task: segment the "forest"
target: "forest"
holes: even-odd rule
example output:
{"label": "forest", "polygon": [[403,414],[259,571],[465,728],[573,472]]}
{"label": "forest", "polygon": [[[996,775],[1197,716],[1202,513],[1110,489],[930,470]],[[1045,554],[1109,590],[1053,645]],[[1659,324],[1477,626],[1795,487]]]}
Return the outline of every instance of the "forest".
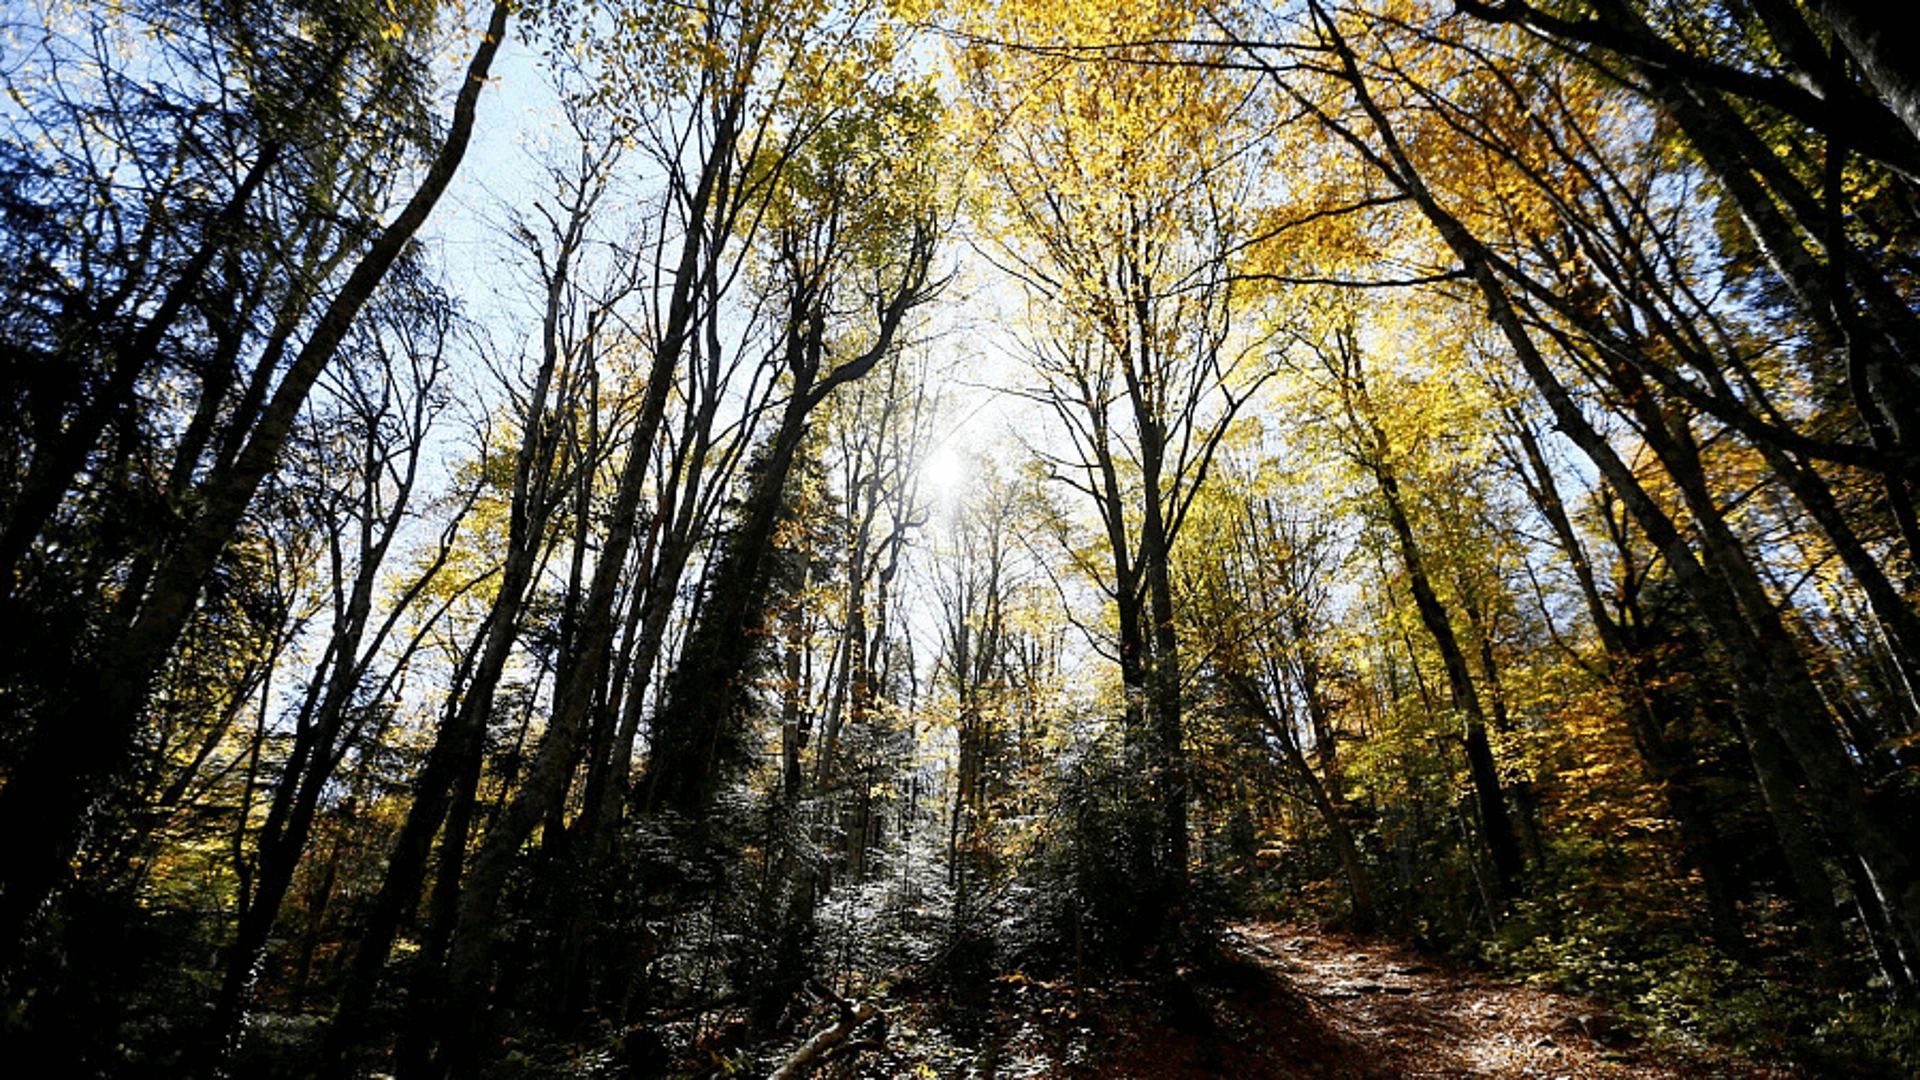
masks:
{"label": "forest", "polygon": [[1146,1076],[1113,1058],[1121,1010],[1220,1039],[1241,958],[1284,926],[1599,1002],[1642,1046],[1718,1047],[1809,1076],[1920,1076],[1920,136],[1920,64],[1893,3],[1815,0],[15,0],[0,19],[0,1059],[49,1077],[561,1077]]}

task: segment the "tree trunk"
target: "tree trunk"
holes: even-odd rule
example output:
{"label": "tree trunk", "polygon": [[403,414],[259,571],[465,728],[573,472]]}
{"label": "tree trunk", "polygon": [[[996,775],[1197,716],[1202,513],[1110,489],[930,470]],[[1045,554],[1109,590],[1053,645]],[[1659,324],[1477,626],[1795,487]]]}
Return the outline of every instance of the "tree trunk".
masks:
{"label": "tree trunk", "polygon": [[1502,903],[1512,900],[1523,871],[1521,849],[1507,806],[1490,743],[1484,711],[1463,650],[1453,630],[1447,610],[1435,592],[1405,509],[1396,473],[1385,460],[1384,439],[1374,432],[1379,453],[1366,462],[1380,489],[1388,519],[1398,542],[1419,615],[1440,653],[1447,674],[1451,705],[1465,724],[1463,742],[1485,842],[1494,867],[1498,897]]}
{"label": "tree trunk", "polygon": [[1253,712],[1281,746],[1290,768],[1308,790],[1310,800],[1328,831],[1348,884],[1353,917],[1353,930],[1358,933],[1370,933],[1377,922],[1369,881],[1342,806],[1306,759],[1287,720],[1275,713],[1251,680],[1244,676],[1236,676],[1229,680],[1244,707]]}

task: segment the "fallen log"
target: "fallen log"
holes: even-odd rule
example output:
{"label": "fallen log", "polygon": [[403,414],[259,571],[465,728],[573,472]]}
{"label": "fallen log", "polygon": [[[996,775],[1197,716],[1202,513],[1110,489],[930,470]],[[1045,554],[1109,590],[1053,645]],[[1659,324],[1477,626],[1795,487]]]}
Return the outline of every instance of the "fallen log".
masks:
{"label": "fallen log", "polygon": [[817,1033],[800,1045],[772,1075],[768,1080],[796,1080],[830,1051],[844,1042],[858,1029],[869,1021],[882,1016],[880,1010],[869,1001],[850,1006],[841,1001],[836,1022],[831,1026]]}

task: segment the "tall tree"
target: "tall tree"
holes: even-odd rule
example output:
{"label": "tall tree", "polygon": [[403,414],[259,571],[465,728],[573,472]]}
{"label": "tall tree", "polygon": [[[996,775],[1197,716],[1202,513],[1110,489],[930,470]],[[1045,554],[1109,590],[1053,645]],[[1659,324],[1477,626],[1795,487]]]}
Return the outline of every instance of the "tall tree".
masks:
{"label": "tall tree", "polygon": [[[1804,827],[1793,772],[1799,772],[1820,820],[1846,825],[1831,837],[1862,865],[1874,883],[1868,901],[1883,911],[1899,938],[1911,937],[1918,882],[1910,858],[1874,813],[1862,771],[1848,755],[1804,654],[1716,498],[1685,413],[1662,407],[1649,393],[1627,393],[1621,405],[1673,481],[1698,532],[1697,551],[1670,511],[1595,424],[1536,338],[1536,332],[1573,359],[1590,355],[1582,342],[1532,326],[1523,315],[1526,287],[1505,276],[1510,263],[1483,237],[1498,234],[1467,215],[1471,207],[1449,208],[1452,192],[1428,180],[1432,170],[1415,157],[1342,19],[1315,7],[1316,30],[1337,59],[1336,77],[1351,96],[1355,112],[1337,116],[1305,95],[1294,96],[1410,198],[1470,276],[1517,361],[1551,408],[1559,427],[1585,453],[1623,500],[1714,627],[1733,667],[1743,733],[1757,777],[1783,842]],[[1831,890],[1817,887],[1819,874],[1808,872],[1808,904],[1830,905]],[[1633,374],[1626,388],[1643,385],[1644,373]]]}
{"label": "tall tree", "polygon": [[[487,732],[506,675],[527,633],[528,607],[537,580],[553,553],[555,530],[573,493],[590,488],[596,453],[583,429],[593,419],[603,328],[634,287],[617,270],[603,292],[578,281],[589,259],[594,211],[605,196],[619,154],[603,145],[582,145],[573,169],[554,175],[558,207],[547,213],[547,237],[522,226],[518,235],[534,257],[540,301],[537,359],[526,374],[508,376],[507,399],[514,443],[499,447],[483,432],[478,474],[506,504],[495,508],[500,535],[489,554],[494,578],[484,612],[463,647],[440,704],[441,719],[388,858],[383,882],[365,917],[332,1033],[336,1046],[355,1039],[397,934],[421,895],[436,834],[442,835],[440,876],[435,883],[436,898],[455,896],[473,826]],[[436,925],[423,952],[415,993],[431,1001],[446,927]],[[575,112],[576,134],[586,135]]]}
{"label": "tall tree", "polygon": [[[143,247],[106,252],[115,261],[164,274],[158,283],[116,273],[102,296],[39,294],[36,309],[109,315],[56,328],[42,321],[21,349],[67,371],[79,357],[98,382],[84,391],[56,379],[32,387],[24,415],[41,417],[24,479],[9,495],[10,510],[0,551],[6,562],[9,618],[24,618],[51,593],[75,595],[94,609],[62,620],[64,642],[35,657],[8,654],[6,727],[26,733],[0,796],[7,848],[0,880],[0,918],[9,943],[0,967],[10,970],[48,896],[59,887],[91,813],[133,750],[151,689],[192,617],[200,594],[276,462],[315,383],[453,178],[470,139],[480,95],[507,27],[508,5],[497,3],[464,71],[445,134],[428,138],[416,102],[417,53],[436,20],[432,7],[408,7],[403,20],[348,13],[236,9],[180,38],[182,67],[214,76],[197,87],[215,102],[226,100],[229,82],[259,87],[214,146],[244,149],[245,175],[210,188],[225,193],[216,212],[202,217],[178,261]],[[60,571],[62,505],[84,510],[102,466],[131,446],[112,429],[137,414],[136,401],[176,377],[161,357],[202,332],[216,347],[193,384],[196,409],[168,466],[179,479],[161,502],[170,525],[124,556],[72,577]],[[411,194],[384,225],[377,218],[394,175],[367,158],[370,145],[349,134],[361,119],[417,148],[424,171]],[[143,245],[178,211],[184,191],[162,187],[142,194],[140,226],[116,234]],[[63,147],[69,133],[93,130],[83,116],[30,115]],[[271,178],[306,197],[294,220],[273,220]],[[128,87],[110,49],[99,57],[105,92]],[[249,294],[250,266],[263,263],[276,295]],[[349,205],[366,216],[352,229],[316,209]],[[111,175],[89,170],[91,180],[111,192]],[[30,281],[64,280],[51,266]],[[398,102],[404,121],[380,124]],[[136,145],[118,150],[133,156],[156,148]],[[181,147],[206,145],[189,132]],[[321,242],[302,250],[313,228]],[[62,109],[79,98],[54,95]],[[52,72],[67,58],[49,54]]]}
{"label": "tall tree", "polygon": [[[1083,566],[1114,606],[1118,627],[1112,647],[1126,695],[1126,725],[1158,818],[1135,873],[1152,885],[1147,940],[1167,939],[1181,922],[1190,860],[1181,666],[1172,573],[1174,546],[1221,437],[1258,380],[1259,334],[1241,330],[1246,293],[1235,281],[1236,262],[1252,236],[1253,168],[1247,154],[1266,121],[1245,78],[1195,65],[1175,43],[1196,26],[1197,12],[1174,2],[1083,19],[1081,13],[1043,3],[1009,3],[991,9],[992,17],[1021,34],[1014,48],[986,41],[961,57],[968,89],[987,141],[982,167],[994,192],[999,258],[1030,290],[1037,329],[1026,344],[1041,385],[1030,393],[1060,421],[1064,450],[1043,449],[1058,479],[1087,497],[1105,544],[1098,561]],[[1103,63],[1084,63],[1082,51],[1124,41]]]}
{"label": "tall tree", "polygon": [[408,642],[393,641],[414,607],[430,601],[460,528],[465,507],[455,508],[434,549],[424,554],[394,597],[379,595],[393,569],[387,557],[421,513],[415,502],[431,428],[450,402],[444,388],[453,317],[443,297],[418,283],[411,302],[376,312],[350,340],[346,361],[331,371],[313,445],[315,518],[325,524],[329,587],[327,640],[292,716],[292,739],[267,801],[267,812],[250,858],[258,868],[243,867],[237,919],[211,1023],[217,1056],[231,1052],[272,932],[309,840],[324,796],[356,738],[398,693],[399,676],[423,637],[416,631]]}
{"label": "tall tree", "polygon": [[[1437,590],[1431,549],[1415,533],[1410,496],[1404,484],[1405,449],[1390,437],[1374,391],[1370,389],[1357,326],[1350,322],[1334,327],[1325,343],[1314,344],[1322,363],[1331,370],[1344,418],[1349,454],[1372,478],[1419,617],[1440,656],[1452,709],[1458,714],[1484,838],[1502,900],[1513,897],[1523,869],[1520,843],[1489,737],[1490,710],[1486,703],[1493,674],[1485,665],[1477,680],[1452,612]],[[1459,608],[1470,612],[1475,604],[1464,594]]]}
{"label": "tall tree", "polygon": [[1196,612],[1192,633],[1205,652],[1205,662],[1222,686],[1229,707],[1254,718],[1317,814],[1334,848],[1347,888],[1353,927],[1364,932],[1375,928],[1379,916],[1342,780],[1334,683],[1337,663],[1329,640],[1335,632],[1332,599],[1340,555],[1334,523],[1313,518],[1314,510],[1284,506],[1271,473],[1279,463],[1265,461],[1257,472],[1238,462],[1209,505],[1201,556],[1183,564],[1182,584]]}

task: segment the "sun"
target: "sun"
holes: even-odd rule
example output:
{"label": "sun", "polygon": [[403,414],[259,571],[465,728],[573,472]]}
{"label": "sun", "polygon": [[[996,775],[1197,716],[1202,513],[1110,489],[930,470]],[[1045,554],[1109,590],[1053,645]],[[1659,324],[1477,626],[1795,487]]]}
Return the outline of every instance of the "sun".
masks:
{"label": "sun", "polygon": [[920,473],[923,486],[935,501],[944,504],[956,500],[967,485],[969,467],[964,455],[950,442],[935,448],[920,465]]}

